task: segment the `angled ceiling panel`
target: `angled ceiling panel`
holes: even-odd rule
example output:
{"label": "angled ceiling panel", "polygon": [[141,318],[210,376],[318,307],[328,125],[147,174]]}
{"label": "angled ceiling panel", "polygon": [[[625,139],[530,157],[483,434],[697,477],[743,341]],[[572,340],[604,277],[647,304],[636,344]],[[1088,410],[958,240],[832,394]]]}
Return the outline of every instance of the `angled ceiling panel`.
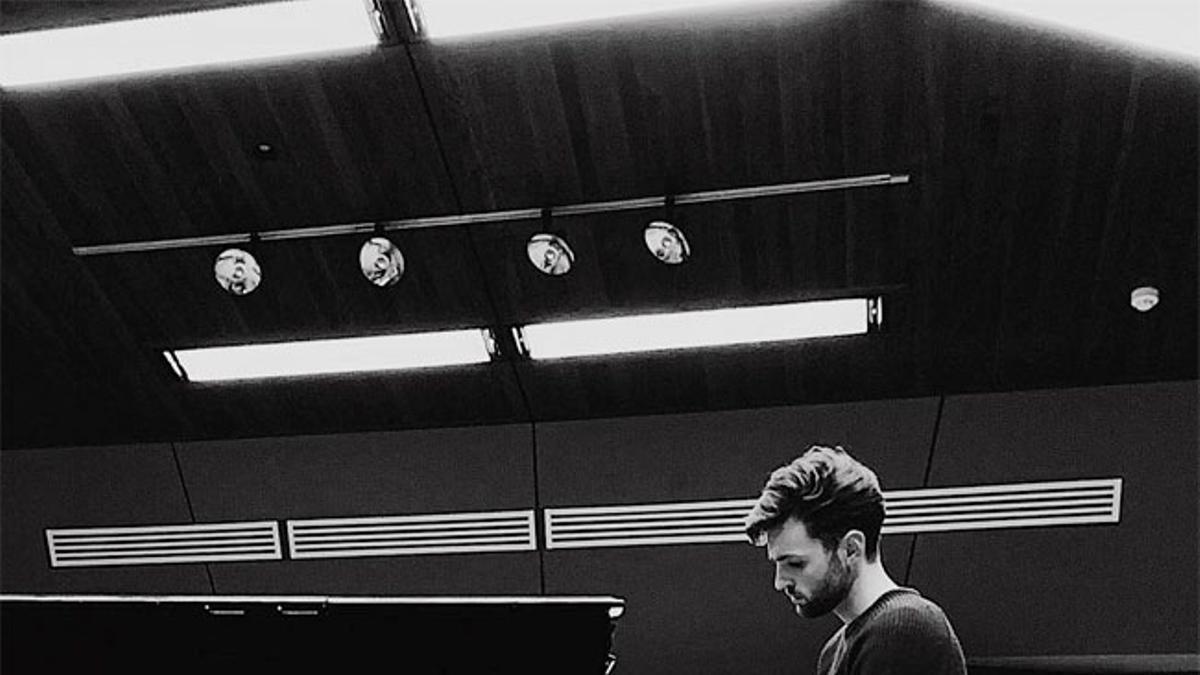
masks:
{"label": "angled ceiling panel", "polygon": [[[54,196],[51,207],[74,246],[439,214],[454,211],[453,190],[442,167],[434,137],[403,49],[381,48],[367,54],[308,59],[265,66],[235,65],[179,74],[155,75],[103,84],[6,92],[5,138],[20,161],[40,167],[40,187]],[[272,147],[266,154],[258,149],[264,142]]]}
{"label": "angled ceiling panel", "polygon": [[602,27],[570,27],[534,34],[418,44],[412,48],[418,74],[427,85],[431,112],[448,150],[448,158],[467,209],[506,208],[536,204],[618,198],[905,169],[904,141],[904,120],[912,121],[910,103],[903,100],[912,52],[895,24],[911,20],[904,7],[871,3],[800,3],[754,10],[699,10],[693,14],[611,21]]}

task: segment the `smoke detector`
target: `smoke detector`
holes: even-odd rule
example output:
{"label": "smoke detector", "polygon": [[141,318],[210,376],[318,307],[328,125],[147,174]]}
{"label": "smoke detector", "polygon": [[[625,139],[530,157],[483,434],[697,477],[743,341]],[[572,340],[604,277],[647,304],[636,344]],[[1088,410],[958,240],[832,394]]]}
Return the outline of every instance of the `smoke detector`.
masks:
{"label": "smoke detector", "polygon": [[1130,300],[1131,306],[1136,310],[1143,313],[1151,310],[1159,303],[1159,293],[1158,289],[1152,286],[1143,286],[1134,289],[1131,293]]}

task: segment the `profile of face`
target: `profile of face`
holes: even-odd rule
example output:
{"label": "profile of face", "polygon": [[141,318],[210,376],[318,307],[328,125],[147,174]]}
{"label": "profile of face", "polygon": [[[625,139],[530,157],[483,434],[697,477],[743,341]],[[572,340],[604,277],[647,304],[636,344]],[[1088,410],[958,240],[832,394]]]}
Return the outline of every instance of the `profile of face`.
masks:
{"label": "profile of face", "polygon": [[808,618],[818,618],[831,612],[847,597],[856,578],[855,571],[847,561],[843,546],[831,551],[825,548],[821,541],[810,537],[806,525],[798,519],[789,519],[779,526],[767,532],[767,557],[775,565],[774,588],[790,598],[796,613]]}

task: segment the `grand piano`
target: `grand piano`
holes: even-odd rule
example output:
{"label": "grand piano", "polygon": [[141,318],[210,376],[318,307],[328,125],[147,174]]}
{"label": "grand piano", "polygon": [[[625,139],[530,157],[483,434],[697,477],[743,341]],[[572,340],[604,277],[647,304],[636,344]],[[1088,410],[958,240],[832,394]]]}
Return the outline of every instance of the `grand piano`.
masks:
{"label": "grand piano", "polygon": [[413,674],[540,673],[604,674],[614,672],[613,640],[616,622],[625,610],[624,600],[614,597],[429,597],[0,595],[0,669],[7,675],[30,673],[334,673],[383,672]]}

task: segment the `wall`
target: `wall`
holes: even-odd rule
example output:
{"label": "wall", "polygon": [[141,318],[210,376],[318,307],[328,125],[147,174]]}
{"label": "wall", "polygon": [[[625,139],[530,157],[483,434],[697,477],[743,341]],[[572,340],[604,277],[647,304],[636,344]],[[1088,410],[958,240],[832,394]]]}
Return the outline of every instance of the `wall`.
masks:
{"label": "wall", "polygon": [[781,673],[807,670],[837,620],[802,621],[771,588],[771,569],[761,549],[738,543],[606,548],[528,552],[62,569],[49,568],[44,531],[49,528],[475,511],[753,498],[769,471],[812,443],[842,443],[878,471],[886,489],[1119,476],[1125,479],[1121,524],[894,536],[885,537],[884,560],[895,579],[906,579],[948,610],[969,656],[1196,653],[1197,598],[1197,382],[1179,382],[1065,390],[1025,392],[486,427],[110,447],[10,450],[0,453],[0,589],[5,592],[291,594],[615,594],[630,603],[617,632],[618,672]]}

